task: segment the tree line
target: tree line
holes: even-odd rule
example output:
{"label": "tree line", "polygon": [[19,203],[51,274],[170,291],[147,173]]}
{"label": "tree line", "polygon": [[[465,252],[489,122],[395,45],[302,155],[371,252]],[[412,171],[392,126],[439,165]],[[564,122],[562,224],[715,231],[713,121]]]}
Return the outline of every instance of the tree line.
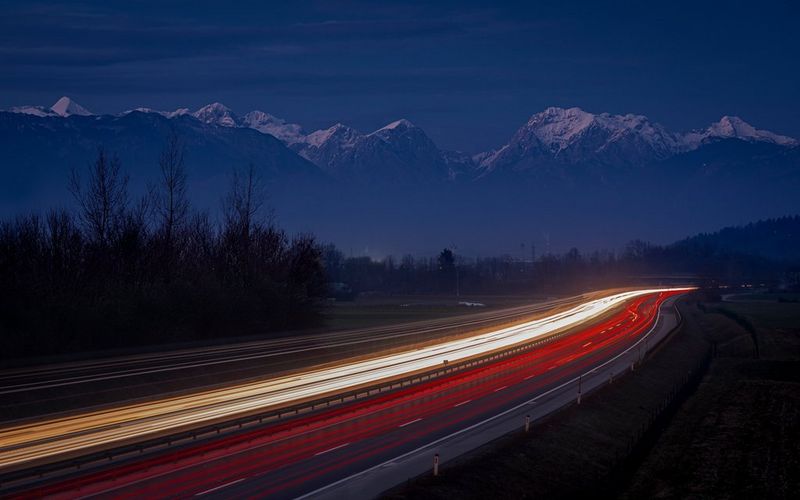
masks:
{"label": "tree line", "polygon": [[422,258],[406,255],[399,259],[390,256],[377,260],[366,257],[347,257],[333,245],[323,247],[323,260],[329,280],[345,284],[350,297],[359,293],[372,292],[405,294],[432,293],[447,295],[537,293],[553,294],[582,292],[594,289],[685,281],[705,285],[753,283],[800,289],[800,260],[778,260],[717,246],[686,244],[686,240],[664,246],[634,239],[620,251],[595,251],[585,254],[574,248],[562,254],[548,253],[528,260],[508,255],[480,258],[465,258],[447,247],[434,257]]}
{"label": "tree line", "polygon": [[102,149],[84,172],[73,171],[69,186],[75,200],[75,210],[52,209],[43,214],[29,214],[0,222],[0,331],[3,341],[4,359],[199,339],[214,339],[293,328],[314,323],[326,286],[320,247],[311,235],[287,236],[265,211],[263,190],[256,166],[234,171],[221,204],[221,221],[215,224],[208,213],[192,209],[187,192],[186,149],[179,136],[170,135],[159,158],[160,178],[144,196],[134,199],[128,191],[128,179],[117,156]]}

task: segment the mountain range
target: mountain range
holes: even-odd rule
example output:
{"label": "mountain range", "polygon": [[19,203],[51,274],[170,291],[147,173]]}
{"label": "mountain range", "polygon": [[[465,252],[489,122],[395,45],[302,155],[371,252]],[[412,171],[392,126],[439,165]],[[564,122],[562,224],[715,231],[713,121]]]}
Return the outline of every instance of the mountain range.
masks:
{"label": "mountain range", "polygon": [[[641,115],[592,114],[579,108],[548,108],[531,116],[503,146],[474,155],[440,149],[421,128],[402,118],[366,134],[339,122],[324,130],[310,131],[260,110],[239,115],[218,102],[197,109],[167,111],[139,108],[114,115],[96,115],[66,96],[50,107],[25,105],[0,113],[0,181],[0,213],[31,209],[55,200],[67,203],[64,186],[69,170],[85,166],[101,146],[117,154],[131,174],[132,187],[142,189],[156,178],[158,154],[168,134],[175,131],[186,142],[194,202],[211,210],[218,204],[220,185],[232,168],[252,163],[259,166],[278,214],[300,230],[312,230],[332,240],[374,252],[422,251],[427,237],[436,240],[438,245],[461,241],[478,253],[510,247],[520,231],[530,235],[528,239],[568,239],[570,244],[586,246],[642,235],[618,226],[648,227],[653,239],[667,240],[684,235],[647,226],[663,226],[669,217],[690,217],[699,230],[800,211],[795,189],[800,187],[800,150],[798,140],[754,127],[737,117],[726,116],[704,128],[686,132],[673,132]],[[376,232],[391,232],[385,248],[375,248]],[[488,235],[503,241],[492,248]],[[635,221],[641,214],[650,214],[649,220]],[[604,231],[597,230],[602,217]],[[486,225],[485,233],[474,229]]]}
{"label": "mountain range", "polygon": [[[205,124],[231,128],[249,128],[273,136],[327,173],[335,177],[373,181],[386,175],[393,181],[399,176],[413,180],[448,179],[479,177],[505,170],[534,172],[543,165],[592,163],[619,166],[634,166],[664,159],[699,148],[714,141],[732,139],[794,147],[799,144],[796,139],[757,129],[738,117],[725,116],[703,129],[686,132],[673,132],[641,115],[628,115],[593,114],[576,107],[567,109],[552,107],[533,115],[511,138],[509,142],[494,150],[473,155],[440,150],[422,129],[405,119],[400,119],[370,133],[362,133],[339,122],[327,129],[306,133],[301,125],[287,122],[266,112],[255,110],[240,117],[223,104],[215,102],[192,112],[184,107],[171,112],[139,107],[115,116],[123,116],[134,112],[158,114],[169,119],[190,116]],[[52,107],[30,106],[11,108],[11,112],[43,117],[94,116],[91,112],[68,97],[61,97]]]}

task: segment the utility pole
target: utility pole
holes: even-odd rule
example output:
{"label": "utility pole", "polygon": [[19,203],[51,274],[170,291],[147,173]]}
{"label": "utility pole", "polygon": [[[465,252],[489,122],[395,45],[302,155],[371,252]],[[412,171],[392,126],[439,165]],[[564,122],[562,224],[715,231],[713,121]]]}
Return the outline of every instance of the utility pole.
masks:
{"label": "utility pole", "polygon": [[460,274],[459,269],[458,248],[455,244],[452,245],[453,251],[453,264],[455,269],[456,281],[456,297],[460,299]]}

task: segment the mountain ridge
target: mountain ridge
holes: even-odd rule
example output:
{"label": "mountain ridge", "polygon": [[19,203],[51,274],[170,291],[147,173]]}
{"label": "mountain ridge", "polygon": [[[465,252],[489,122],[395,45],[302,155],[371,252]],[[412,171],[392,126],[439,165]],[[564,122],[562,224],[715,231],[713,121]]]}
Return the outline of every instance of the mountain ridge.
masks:
{"label": "mountain ridge", "polygon": [[[429,149],[431,144],[438,149],[440,160],[458,158],[458,174],[483,176],[502,170],[524,171],[543,163],[567,165],[587,162],[634,166],[661,160],[684,152],[691,151],[711,142],[726,139],[737,139],[752,142],[764,142],[787,147],[797,147],[797,139],[756,128],[740,118],[726,115],[706,128],[683,132],[673,132],[642,115],[628,114],[591,113],[577,107],[566,108],[550,107],[535,114],[512,135],[509,141],[493,150],[470,155],[441,149],[425,134],[417,134],[418,143],[408,145],[412,148]],[[180,116],[189,115],[206,124],[236,128],[249,128],[274,136],[324,170],[339,162],[345,150],[365,141],[355,141],[355,135],[389,136],[388,130],[422,130],[403,117],[365,135],[341,123],[308,133],[299,125],[256,109],[240,116],[222,103],[214,102],[192,112],[184,107],[175,111],[160,111],[149,108],[139,108],[121,113],[117,116],[135,111],[146,113],[157,113],[170,119]],[[10,112],[42,116],[88,116],[92,113],[65,95],[51,107],[27,106],[12,108]],[[340,138],[343,129],[348,129],[348,139],[335,148],[329,147],[327,153],[309,150],[321,148],[325,139]],[[342,171],[340,164],[332,170]]]}

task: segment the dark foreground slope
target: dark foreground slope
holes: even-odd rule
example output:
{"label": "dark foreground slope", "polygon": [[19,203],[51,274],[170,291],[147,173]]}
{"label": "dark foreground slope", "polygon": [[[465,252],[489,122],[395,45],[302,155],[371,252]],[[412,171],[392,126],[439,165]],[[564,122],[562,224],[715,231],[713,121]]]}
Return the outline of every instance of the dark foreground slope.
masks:
{"label": "dark foreground slope", "polygon": [[[675,498],[698,497],[734,498],[792,498],[800,487],[800,382],[800,304],[774,298],[760,301],[708,304],[704,311],[694,315],[696,326],[717,343],[717,356],[708,375],[694,397],[682,408],[635,475],[623,498]],[[758,358],[754,357],[753,338],[747,324],[753,326],[758,346]]]}

